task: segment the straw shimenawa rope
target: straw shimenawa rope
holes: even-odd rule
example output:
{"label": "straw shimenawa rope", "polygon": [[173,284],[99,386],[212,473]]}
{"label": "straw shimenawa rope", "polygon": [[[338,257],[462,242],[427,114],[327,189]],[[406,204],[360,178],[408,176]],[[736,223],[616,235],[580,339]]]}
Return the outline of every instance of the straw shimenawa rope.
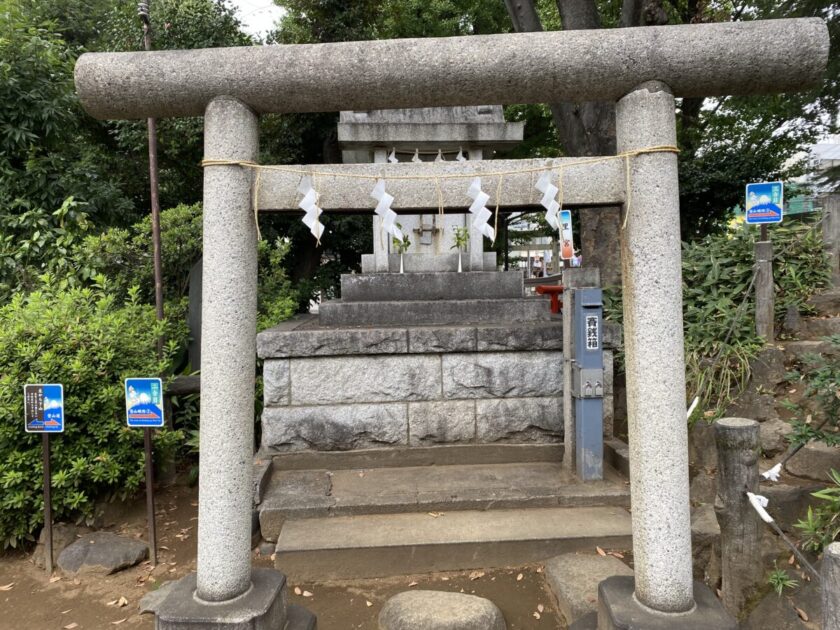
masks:
{"label": "straw shimenawa rope", "polygon": [[[417,181],[434,180],[437,194],[439,211],[443,208],[442,193],[439,180],[462,179],[470,179],[476,177],[490,178],[498,177],[496,212],[497,217],[503,177],[511,175],[534,173],[558,169],[560,176],[560,191],[562,196],[564,170],[576,166],[602,163],[614,160],[625,160],[625,215],[622,228],[626,227],[631,201],[631,170],[632,158],[640,155],[665,152],[678,153],[680,148],[672,145],[661,145],[627,151],[608,156],[601,156],[568,162],[558,165],[548,165],[488,172],[466,172],[425,175],[414,174],[402,175],[394,175],[349,173],[337,171],[326,171],[282,165],[262,165],[252,161],[219,159],[204,159],[201,163],[201,167],[222,166],[235,166],[256,170],[252,199],[255,218],[257,221],[261,171],[274,171],[311,176],[314,182],[317,177],[329,177],[371,180],[413,180]],[[259,228],[257,224],[257,234],[260,239]]]}

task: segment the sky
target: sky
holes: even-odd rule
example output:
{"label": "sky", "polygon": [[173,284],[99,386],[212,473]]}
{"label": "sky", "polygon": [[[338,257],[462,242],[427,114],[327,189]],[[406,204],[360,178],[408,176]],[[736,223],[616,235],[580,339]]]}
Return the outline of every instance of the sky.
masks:
{"label": "sky", "polygon": [[226,0],[229,5],[236,9],[237,14],[243,25],[243,30],[250,34],[259,35],[263,35],[274,27],[276,22],[282,14],[282,10],[273,3],[272,0]]}

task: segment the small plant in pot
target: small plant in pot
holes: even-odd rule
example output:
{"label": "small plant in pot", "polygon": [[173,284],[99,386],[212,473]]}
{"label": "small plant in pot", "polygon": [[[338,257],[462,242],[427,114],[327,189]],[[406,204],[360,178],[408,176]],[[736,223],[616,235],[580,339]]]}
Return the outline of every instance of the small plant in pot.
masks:
{"label": "small plant in pot", "polygon": [[[394,248],[400,254],[400,273],[404,273],[403,255],[407,251],[411,244],[408,235],[403,232],[403,239],[392,238],[392,243]],[[395,225],[402,231],[402,227],[399,223]]]}
{"label": "small plant in pot", "polygon": [[454,244],[451,249],[458,249],[458,273],[462,272],[462,253],[466,248],[469,238],[469,229],[465,226],[457,226],[453,228],[454,238]]}

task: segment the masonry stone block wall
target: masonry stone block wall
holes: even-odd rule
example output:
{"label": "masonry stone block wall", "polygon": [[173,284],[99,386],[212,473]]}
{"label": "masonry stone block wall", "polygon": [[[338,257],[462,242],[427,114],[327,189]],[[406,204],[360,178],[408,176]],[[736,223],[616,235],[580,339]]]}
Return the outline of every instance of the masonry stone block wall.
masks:
{"label": "masonry stone block wall", "polygon": [[[264,359],[264,409],[262,417],[262,446],[265,451],[337,450],[475,443],[555,443],[563,440],[562,372],[563,368],[562,329],[558,322],[480,326],[343,329],[319,328],[303,317],[264,332],[258,338],[258,352]],[[607,342],[616,335],[607,333]]]}

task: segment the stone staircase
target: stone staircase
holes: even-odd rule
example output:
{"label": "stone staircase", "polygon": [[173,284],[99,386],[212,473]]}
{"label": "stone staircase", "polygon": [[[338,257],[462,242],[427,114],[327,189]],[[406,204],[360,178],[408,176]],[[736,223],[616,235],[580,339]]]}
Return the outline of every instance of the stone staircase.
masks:
{"label": "stone staircase", "polygon": [[[624,477],[609,466],[604,481],[581,483],[559,463],[562,447],[554,445],[516,446],[506,453],[504,447],[456,447],[457,454],[445,453],[450,447],[427,449],[425,465],[417,465],[416,454],[402,462],[391,457],[381,460],[369,453],[365,467],[354,467],[361,462],[358,453],[332,454],[316,462],[314,454],[302,457],[276,456],[259,497],[259,518],[262,537],[276,544],[275,565],[294,580],[323,581],[519,565],[538,562],[564,552],[605,548],[629,548],[630,542],[629,486]],[[621,458],[620,447],[608,448],[608,456]]]}
{"label": "stone staircase", "polygon": [[320,326],[370,326],[415,325],[455,325],[467,323],[501,323],[550,321],[551,314],[546,304],[546,297],[523,297],[523,275],[521,271],[495,272],[478,272],[456,273],[354,274],[342,275],[342,298],[321,303],[319,311]]}

